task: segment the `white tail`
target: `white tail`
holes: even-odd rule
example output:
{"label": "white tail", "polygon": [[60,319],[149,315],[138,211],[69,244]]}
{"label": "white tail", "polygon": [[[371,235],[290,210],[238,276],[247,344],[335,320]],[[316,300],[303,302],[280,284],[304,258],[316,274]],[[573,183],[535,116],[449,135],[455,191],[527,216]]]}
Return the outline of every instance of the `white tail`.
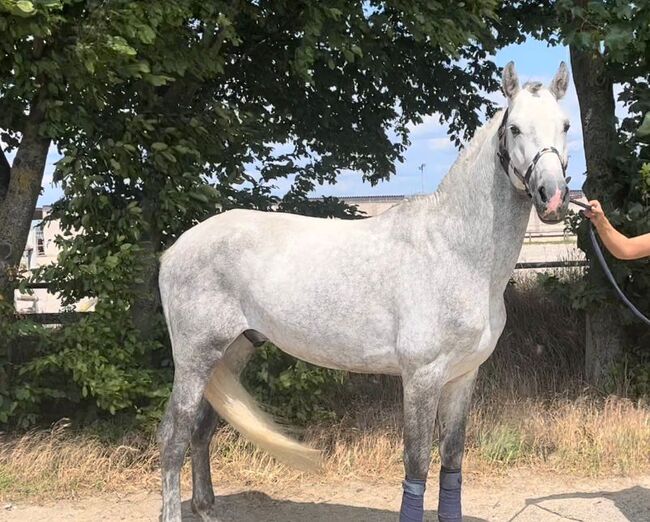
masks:
{"label": "white tail", "polygon": [[282,462],[293,467],[306,471],[316,471],[322,466],[322,455],[320,451],[299,443],[282,432],[281,428],[270,415],[262,411],[238,380],[231,372],[227,365],[223,363],[217,365],[203,394],[216,411],[244,437]]}

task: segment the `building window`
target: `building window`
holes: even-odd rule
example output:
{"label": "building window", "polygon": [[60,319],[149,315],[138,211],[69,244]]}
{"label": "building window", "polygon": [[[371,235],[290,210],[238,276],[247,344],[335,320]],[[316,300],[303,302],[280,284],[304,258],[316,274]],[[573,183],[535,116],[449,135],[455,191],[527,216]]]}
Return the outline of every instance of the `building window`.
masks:
{"label": "building window", "polygon": [[45,256],[45,245],[43,229],[43,225],[37,225],[35,228],[36,247],[37,251],[37,255],[41,256]]}

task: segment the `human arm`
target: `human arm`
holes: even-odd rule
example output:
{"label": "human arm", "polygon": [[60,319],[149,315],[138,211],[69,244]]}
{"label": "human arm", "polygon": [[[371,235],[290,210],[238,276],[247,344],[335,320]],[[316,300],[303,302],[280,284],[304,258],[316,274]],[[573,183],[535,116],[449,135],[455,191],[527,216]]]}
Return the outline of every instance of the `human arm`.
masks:
{"label": "human arm", "polygon": [[609,221],[605,215],[601,205],[596,199],[589,202],[591,206],[591,210],[585,211],[586,217],[590,219],[597,229],[600,237],[603,243],[612,254],[619,259],[628,260],[639,259],[650,255],[650,233],[648,233],[631,238],[629,238],[617,231]]}

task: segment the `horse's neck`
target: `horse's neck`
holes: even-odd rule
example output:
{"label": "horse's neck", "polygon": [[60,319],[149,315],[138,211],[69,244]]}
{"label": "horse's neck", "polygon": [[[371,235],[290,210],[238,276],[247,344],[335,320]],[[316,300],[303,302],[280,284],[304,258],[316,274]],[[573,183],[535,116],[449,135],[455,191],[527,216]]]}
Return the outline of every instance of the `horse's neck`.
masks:
{"label": "horse's neck", "polygon": [[439,241],[442,234],[451,248],[475,267],[482,273],[490,274],[491,285],[504,288],[512,273],[521,249],[529,217],[531,205],[529,198],[517,192],[501,169],[496,155],[498,144],[497,133],[498,121],[492,120],[476,139],[481,142],[468,145],[468,153],[459,158],[441,184],[438,193],[424,199],[420,216],[432,241]]}

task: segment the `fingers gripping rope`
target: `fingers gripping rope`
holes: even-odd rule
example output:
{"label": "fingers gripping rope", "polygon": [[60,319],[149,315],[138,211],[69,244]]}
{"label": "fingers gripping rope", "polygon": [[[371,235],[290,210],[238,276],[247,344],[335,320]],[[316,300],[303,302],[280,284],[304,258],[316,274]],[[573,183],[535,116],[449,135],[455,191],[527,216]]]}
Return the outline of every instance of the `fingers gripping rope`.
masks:
{"label": "fingers gripping rope", "polygon": [[[650,319],[643,314],[625,295],[619,287],[608,266],[595,236],[594,227],[590,221],[588,230],[591,243],[594,251],[604,273],[619,298],[639,320],[649,326],[650,326]],[[585,209],[591,210],[591,206],[575,199],[571,199],[570,202]]]}

